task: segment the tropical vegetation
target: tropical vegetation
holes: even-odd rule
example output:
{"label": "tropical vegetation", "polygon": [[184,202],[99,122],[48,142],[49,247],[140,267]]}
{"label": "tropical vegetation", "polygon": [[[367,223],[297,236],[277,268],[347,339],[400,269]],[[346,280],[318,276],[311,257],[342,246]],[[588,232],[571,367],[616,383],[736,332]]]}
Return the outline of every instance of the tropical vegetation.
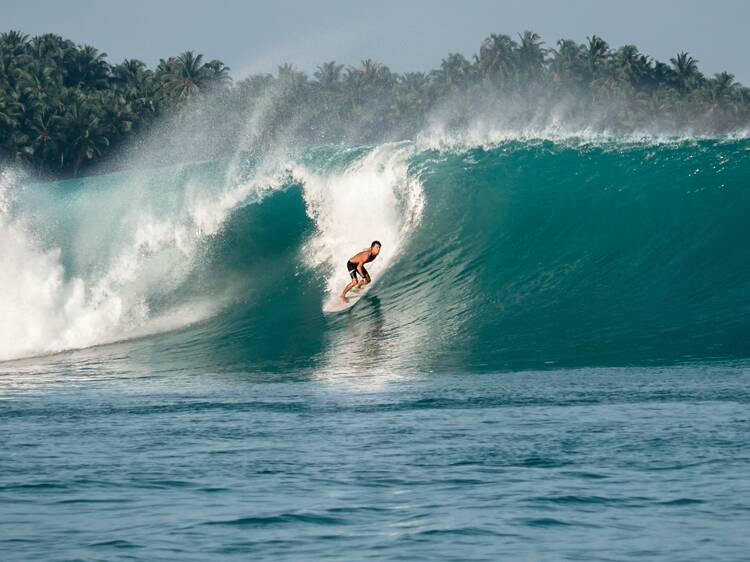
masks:
{"label": "tropical vegetation", "polygon": [[301,142],[367,141],[412,137],[437,118],[455,127],[477,118],[522,126],[558,121],[614,131],[658,130],[721,134],[747,127],[750,122],[750,92],[725,71],[708,77],[699,70],[698,61],[683,51],[667,62],[658,61],[629,44],[613,50],[603,38],[593,35],[582,44],[566,38],[547,48],[537,33],[527,31],[516,38],[495,33],[483,41],[473,58],[451,52],[433,72],[392,72],[387,66],[369,59],[354,67],[332,61],[323,63],[310,76],[286,63],[274,74],[255,74],[234,82],[225,63],[188,51],[161,61],[153,70],[137,59],[111,65],[105,53],[52,34],[30,37],[16,30],[0,34],[0,160],[23,165],[43,175],[78,175],[98,162],[122,153],[132,139],[141,138],[158,123],[171,119],[188,123],[199,115],[226,128],[226,137],[247,137],[247,122],[253,118],[251,146],[260,149],[273,143],[280,134],[292,135]]}

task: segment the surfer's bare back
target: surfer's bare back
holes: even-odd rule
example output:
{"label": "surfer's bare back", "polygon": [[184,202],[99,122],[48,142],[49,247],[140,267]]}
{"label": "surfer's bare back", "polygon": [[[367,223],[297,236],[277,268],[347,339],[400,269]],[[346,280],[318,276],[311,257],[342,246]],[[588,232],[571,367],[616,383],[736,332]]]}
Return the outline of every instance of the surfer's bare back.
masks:
{"label": "surfer's bare back", "polygon": [[[347,261],[347,269],[351,278],[351,282],[347,284],[340,296],[341,302],[348,302],[346,296],[347,292],[352,289],[355,285],[362,286],[371,282],[370,276],[363,264],[371,262],[376,258],[380,251],[381,247],[381,243],[375,239],[368,249],[363,250],[355,255]],[[359,275],[362,279],[358,279]]]}

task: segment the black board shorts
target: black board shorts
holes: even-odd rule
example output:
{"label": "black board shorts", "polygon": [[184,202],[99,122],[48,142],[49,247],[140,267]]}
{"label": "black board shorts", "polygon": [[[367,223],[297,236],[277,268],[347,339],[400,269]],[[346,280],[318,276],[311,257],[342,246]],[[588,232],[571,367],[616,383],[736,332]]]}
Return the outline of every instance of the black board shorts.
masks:
{"label": "black board shorts", "polygon": [[[354,280],[358,280],[358,274],[357,265],[350,261],[347,261],[347,270],[349,271],[350,277]],[[365,279],[369,279],[370,277],[367,271],[363,265],[362,270]]]}

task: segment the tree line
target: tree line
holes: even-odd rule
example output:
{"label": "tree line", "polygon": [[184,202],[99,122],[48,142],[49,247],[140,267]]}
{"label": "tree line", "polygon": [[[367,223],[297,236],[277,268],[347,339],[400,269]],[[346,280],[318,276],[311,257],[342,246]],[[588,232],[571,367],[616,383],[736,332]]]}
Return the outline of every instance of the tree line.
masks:
{"label": "tree line", "polygon": [[332,61],[320,64],[311,76],[286,63],[274,74],[256,74],[234,82],[225,63],[188,51],[161,61],[153,70],[135,58],[113,65],[94,46],[81,46],[52,33],[31,37],[15,30],[0,34],[0,160],[24,165],[43,175],[77,175],[123,148],[126,140],[139,138],[160,120],[173,119],[189,122],[198,113],[225,127],[229,136],[242,134],[244,122],[252,115],[263,115],[252,140],[257,148],[272,145],[279,134],[292,132],[300,141],[318,143],[357,141],[362,142],[411,137],[422,129],[437,112],[457,126],[485,110],[511,124],[524,125],[551,117],[617,133],[638,130],[660,130],[723,134],[750,124],[750,90],[736,82],[733,75],[723,71],[710,77],[700,72],[697,60],[682,51],[665,64],[628,45],[613,50],[603,38],[593,35],[583,44],[564,39],[549,49],[536,33],[526,31],[516,39],[496,33],[485,39],[472,59],[452,52],[433,71],[396,73],[383,64],[367,59],[355,68]]}

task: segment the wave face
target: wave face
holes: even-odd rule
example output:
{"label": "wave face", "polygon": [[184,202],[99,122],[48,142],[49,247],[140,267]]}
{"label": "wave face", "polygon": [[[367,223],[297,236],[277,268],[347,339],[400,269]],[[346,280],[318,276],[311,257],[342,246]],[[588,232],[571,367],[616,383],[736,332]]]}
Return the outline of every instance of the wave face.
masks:
{"label": "wave face", "polygon": [[[259,161],[244,158],[31,186],[7,173],[0,181],[0,225],[4,266],[0,274],[0,359],[5,360],[128,340],[131,351],[207,369],[366,371],[370,370],[479,371],[545,367],[671,363],[747,358],[750,354],[750,253],[747,248],[750,207],[750,140],[651,141],[560,139],[503,141],[478,147],[431,148],[428,144],[400,143],[369,147],[321,147],[289,158]],[[374,239],[383,241],[383,256],[371,264],[375,286],[350,312],[324,316],[322,303],[347,283],[346,259]]]}

